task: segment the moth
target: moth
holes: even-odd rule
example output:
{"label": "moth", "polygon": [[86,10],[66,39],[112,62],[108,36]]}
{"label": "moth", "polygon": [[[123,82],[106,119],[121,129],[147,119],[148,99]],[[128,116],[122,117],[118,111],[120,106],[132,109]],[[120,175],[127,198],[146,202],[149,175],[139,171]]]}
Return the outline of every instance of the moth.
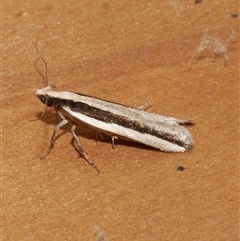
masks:
{"label": "moth", "polygon": [[99,133],[103,133],[112,137],[112,143],[114,146],[114,139],[124,139],[145,144],[145,145],[153,147],[165,152],[185,152],[189,150],[193,147],[193,140],[191,135],[187,128],[183,125],[192,124],[192,121],[185,120],[181,120],[174,118],[144,111],[143,109],[135,108],[112,102],[86,95],[78,93],[64,91],[60,92],[54,90],[53,86],[48,86],[47,71],[47,65],[45,61],[40,55],[36,46],[37,53],[44,63],[46,72],[46,87],[37,90],[36,95],[46,107],[53,107],[62,120],[62,121],[55,126],[48,149],[42,158],[46,157],[50,152],[54,144],[56,131],[70,121],[73,123],[71,130],[72,135],[77,145],[79,152],[90,165],[99,173],[99,168],[93,163],[84,150],[75,132],[77,125],[84,124],[94,129]]}

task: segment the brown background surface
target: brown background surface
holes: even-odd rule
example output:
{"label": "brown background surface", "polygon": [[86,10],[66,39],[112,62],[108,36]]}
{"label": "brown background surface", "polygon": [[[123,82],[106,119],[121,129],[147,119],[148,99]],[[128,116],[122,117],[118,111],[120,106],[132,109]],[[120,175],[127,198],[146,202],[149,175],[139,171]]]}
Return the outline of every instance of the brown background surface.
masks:
{"label": "brown background surface", "polygon": [[[148,1],[79,1],[69,0],[55,1],[11,1],[3,2],[3,12],[2,66],[3,70],[2,93],[3,120],[2,167],[2,240],[96,240],[96,225],[112,240],[238,240],[239,222],[238,160],[239,156],[239,108],[238,104],[239,88],[239,56],[238,39],[239,17],[231,19],[230,14],[238,13],[239,5],[237,0],[219,1],[206,1],[196,4],[192,0]],[[40,37],[38,45],[40,52],[48,64],[49,84],[56,85],[58,90],[74,91],[137,107],[149,101],[153,103],[149,111],[178,118],[194,120],[196,124],[189,127],[195,141],[194,149],[187,153],[174,154],[164,153],[144,146],[117,140],[113,151],[110,141],[96,141],[94,132],[78,128],[78,135],[85,149],[100,170],[99,176],[77,153],[71,143],[70,125],[60,130],[53,150],[45,160],[38,159],[46,151],[54,127],[59,121],[51,108],[42,120],[30,121],[40,115],[44,108],[35,95],[36,89],[44,87],[44,66],[37,56],[34,47],[35,40]],[[199,59],[195,55],[206,29],[211,36],[216,35],[227,47],[229,62],[221,55],[217,56],[205,51]],[[236,33],[235,40],[226,43],[233,29]],[[186,168],[182,173],[176,169],[180,165]]]}

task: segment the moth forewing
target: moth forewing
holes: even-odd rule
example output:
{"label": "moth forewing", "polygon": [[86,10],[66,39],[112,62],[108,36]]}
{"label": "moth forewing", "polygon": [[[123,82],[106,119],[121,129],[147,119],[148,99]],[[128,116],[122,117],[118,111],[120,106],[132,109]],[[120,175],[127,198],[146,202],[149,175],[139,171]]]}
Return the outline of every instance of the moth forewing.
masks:
{"label": "moth forewing", "polygon": [[75,111],[68,106],[63,106],[62,109],[67,117],[71,119],[76,123],[80,124],[82,122],[99,131],[107,134],[111,136],[117,136],[120,138],[142,143],[159,149],[166,152],[184,152],[192,148],[193,143],[192,138],[188,130],[183,126],[175,124],[168,124],[164,122],[160,125],[157,123],[150,121],[149,123],[145,120],[140,119],[139,121],[136,117],[132,116],[127,119],[125,116],[121,117],[117,116],[117,120],[112,116],[111,120],[100,118],[99,119],[95,118],[91,115],[90,116],[85,113],[81,113],[80,110]]}

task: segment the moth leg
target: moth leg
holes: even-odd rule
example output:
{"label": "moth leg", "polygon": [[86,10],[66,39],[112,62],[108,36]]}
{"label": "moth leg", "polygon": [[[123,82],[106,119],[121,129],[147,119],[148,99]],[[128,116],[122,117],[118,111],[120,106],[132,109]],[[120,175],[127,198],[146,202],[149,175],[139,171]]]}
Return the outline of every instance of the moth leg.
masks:
{"label": "moth leg", "polygon": [[114,150],[114,141],[115,139],[118,140],[118,138],[119,137],[115,136],[110,137],[112,138],[112,147]]}
{"label": "moth leg", "polygon": [[99,173],[99,169],[97,167],[90,159],[87,155],[78,139],[75,133],[76,125],[73,125],[71,129],[72,134],[74,139],[76,142],[80,153],[89,164]]}
{"label": "moth leg", "polygon": [[152,107],[152,102],[150,101],[149,101],[144,104],[138,107],[137,109],[141,110],[145,110],[148,109],[151,105]]}
{"label": "moth leg", "polygon": [[96,137],[97,141],[99,138],[97,137],[100,137],[103,141],[104,138],[100,132],[98,131],[96,131]]}
{"label": "moth leg", "polygon": [[59,111],[57,112],[62,119],[62,120],[59,124],[55,126],[51,139],[50,144],[47,151],[46,152],[40,159],[42,159],[46,157],[50,152],[54,145],[55,141],[55,139],[56,131],[64,125],[68,123],[68,121]]}

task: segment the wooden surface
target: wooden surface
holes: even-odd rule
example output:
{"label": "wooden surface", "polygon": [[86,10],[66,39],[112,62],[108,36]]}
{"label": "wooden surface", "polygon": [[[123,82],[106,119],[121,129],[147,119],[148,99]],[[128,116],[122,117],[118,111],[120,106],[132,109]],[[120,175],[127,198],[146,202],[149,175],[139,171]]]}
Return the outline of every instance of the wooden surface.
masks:
{"label": "wooden surface", "polygon": [[[156,1],[72,1],[10,1],[3,2],[2,45],[2,122],[3,126],[2,151],[2,240],[100,240],[101,232],[105,233],[103,240],[152,240],[239,240],[239,169],[239,47],[238,43],[239,17],[233,18],[231,14],[238,14],[239,7],[237,1],[203,1],[197,4],[192,1]],[[109,140],[96,142],[94,132],[78,128],[78,136],[88,154],[100,170],[100,175],[79,156],[71,144],[70,125],[60,130],[54,148],[45,160],[38,159],[47,149],[54,126],[59,122],[51,108],[42,120],[31,121],[41,114],[45,108],[35,96],[36,89],[44,88],[44,66],[37,56],[34,46],[37,37],[39,51],[48,63],[49,84],[57,86],[57,90],[74,91],[136,107],[149,101],[153,103],[149,111],[178,118],[195,120],[195,125],[189,127],[195,142],[194,149],[187,153],[173,154],[165,153],[140,145],[117,140],[114,151]],[[215,54],[206,50],[201,53],[197,53],[206,30],[208,35],[218,37],[223,49],[214,49]],[[184,171],[177,171],[178,166],[186,167]]]}

